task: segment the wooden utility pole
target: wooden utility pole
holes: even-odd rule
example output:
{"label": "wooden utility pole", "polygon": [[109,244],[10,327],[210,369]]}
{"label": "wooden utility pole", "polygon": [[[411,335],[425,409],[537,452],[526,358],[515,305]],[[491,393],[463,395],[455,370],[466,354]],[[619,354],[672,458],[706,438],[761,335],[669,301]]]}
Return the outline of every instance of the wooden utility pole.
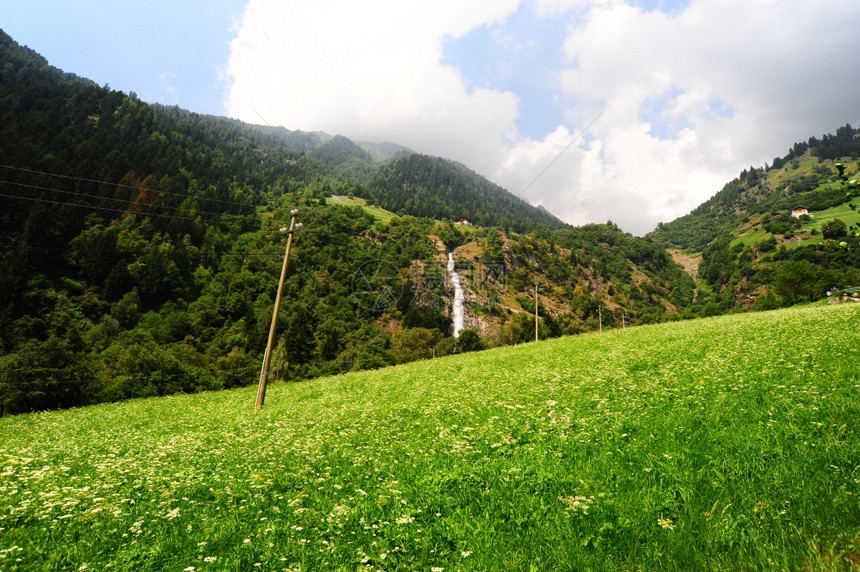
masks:
{"label": "wooden utility pole", "polygon": [[602,306],[599,305],[598,309],[599,311],[599,332],[602,332]]}
{"label": "wooden utility pole", "polygon": [[295,209],[290,212],[292,216],[289,229],[284,228],[280,229],[282,233],[288,233],[288,237],[283,264],[280,276],[269,333],[267,345],[265,352],[259,383],[255,409],[257,412],[262,408],[264,404],[269,366],[271,361],[272,351],[276,328],[276,325],[288,263],[290,253],[293,234],[296,229],[301,227],[301,224],[296,225],[296,218],[299,211]]}
{"label": "wooden utility pole", "polygon": [[539,302],[538,295],[538,285],[536,282],[535,287],[535,341],[538,342],[538,306]]}

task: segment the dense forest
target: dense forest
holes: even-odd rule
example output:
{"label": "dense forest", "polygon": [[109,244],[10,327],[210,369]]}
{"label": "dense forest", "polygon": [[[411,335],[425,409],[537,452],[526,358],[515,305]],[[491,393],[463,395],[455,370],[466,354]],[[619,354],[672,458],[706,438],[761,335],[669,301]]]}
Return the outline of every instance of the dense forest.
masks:
{"label": "dense forest", "polygon": [[517,232],[525,232],[540,224],[557,228],[566,225],[546,211],[534,207],[497,186],[460,164],[422,155],[413,154],[391,162],[381,167],[367,186],[366,195],[382,207],[397,212],[402,212],[422,217],[464,220],[483,226],[499,225]]}
{"label": "dense forest", "polygon": [[[717,313],[743,307],[722,285],[724,274],[746,276],[743,259],[718,231],[703,245],[703,276],[694,280],[664,247],[679,245],[671,223],[648,238],[633,237],[610,222],[572,228],[452,161],[415,154],[400,146],[359,144],[344,137],[259,126],[153,104],[61,71],[0,31],[0,286],[0,415],[146,396],[224,388],[257,383],[286,240],[281,231],[295,208],[302,226],[295,234],[271,369],[275,379],[294,380],[533,340],[534,289],[538,287],[539,334],[541,338]],[[466,291],[467,329],[457,338],[451,337],[451,285],[444,268],[448,253],[453,251]],[[831,257],[807,259],[815,273],[827,265],[845,282],[859,248],[839,250],[830,240],[816,247]],[[812,297],[812,292],[773,289],[770,302],[781,306]],[[778,267],[798,252],[772,249]]]}

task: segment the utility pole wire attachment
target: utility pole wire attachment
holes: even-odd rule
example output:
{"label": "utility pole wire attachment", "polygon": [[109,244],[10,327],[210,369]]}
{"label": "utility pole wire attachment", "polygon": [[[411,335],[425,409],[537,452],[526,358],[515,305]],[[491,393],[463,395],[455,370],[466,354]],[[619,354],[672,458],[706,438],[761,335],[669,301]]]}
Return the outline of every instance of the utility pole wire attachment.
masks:
{"label": "utility pole wire attachment", "polygon": [[278,314],[282,295],[283,287],[287,270],[293,235],[294,231],[302,227],[301,223],[296,224],[296,218],[299,210],[295,209],[291,211],[291,220],[289,229],[285,228],[280,229],[281,233],[288,233],[288,238],[274,306],[270,329],[261,372],[256,400],[255,411],[261,410],[264,404],[269,366],[270,364]]}

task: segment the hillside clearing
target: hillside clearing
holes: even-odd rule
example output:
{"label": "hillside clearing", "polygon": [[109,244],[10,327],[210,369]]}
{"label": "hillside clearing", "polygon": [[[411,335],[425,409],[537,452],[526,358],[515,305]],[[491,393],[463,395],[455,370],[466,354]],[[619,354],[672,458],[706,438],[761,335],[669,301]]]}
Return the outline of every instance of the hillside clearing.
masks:
{"label": "hillside clearing", "polygon": [[859,203],[856,199],[852,202],[847,202],[841,205],[822,211],[812,213],[814,217],[810,220],[804,222],[802,229],[804,233],[816,232],[816,234],[799,243],[790,245],[793,247],[810,244],[821,244],[824,240],[821,231],[822,225],[834,219],[840,219],[849,227],[860,223],[860,214],[856,210],[856,205],[853,210],[849,205]]}
{"label": "hillside clearing", "polygon": [[393,219],[400,218],[395,214],[378,206],[368,205],[366,200],[362,198],[356,197],[338,196],[333,195],[328,198],[336,205],[347,206],[356,206],[362,208],[374,217],[378,222],[387,223]]}
{"label": "hillside clearing", "polygon": [[856,433],[860,416],[860,305],[845,304],[730,316],[584,335],[270,388],[265,410],[253,413],[254,388],[129,402],[0,419],[0,570],[107,569],[244,570],[415,569],[419,570],[626,569],[853,569],[860,553],[860,445]]}
{"label": "hillside clearing", "polygon": [[[809,220],[804,220],[793,239],[780,241],[788,248],[797,248],[812,245],[822,244],[825,240],[821,233],[821,228],[823,224],[835,219],[840,219],[849,227],[860,223],[860,213],[850,207],[853,202],[846,202],[842,204],[825,210],[812,212]],[[771,239],[775,236],[761,227],[762,217],[755,217],[755,221],[735,231],[735,237],[730,244],[730,248],[742,243],[745,246],[755,246]]]}

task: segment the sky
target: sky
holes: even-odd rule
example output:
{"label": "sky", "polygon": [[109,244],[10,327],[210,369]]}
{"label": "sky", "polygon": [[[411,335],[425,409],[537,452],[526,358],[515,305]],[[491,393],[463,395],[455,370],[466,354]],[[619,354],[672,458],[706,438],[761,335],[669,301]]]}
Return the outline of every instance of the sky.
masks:
{"label": "sky", "polygon": [[354,140],[406,145],[416,151],[457,160],[534,205],[540,204],[571,225],[610,221],[639,236],[694,209],[744,170],[785,155],[794,143],[860,123],[860,2],[853,0],[509,0],[151,0],[144,4],[103,0],[0,0],[0,28],[62,69],[150,101],[292,129],[342,134]]}

